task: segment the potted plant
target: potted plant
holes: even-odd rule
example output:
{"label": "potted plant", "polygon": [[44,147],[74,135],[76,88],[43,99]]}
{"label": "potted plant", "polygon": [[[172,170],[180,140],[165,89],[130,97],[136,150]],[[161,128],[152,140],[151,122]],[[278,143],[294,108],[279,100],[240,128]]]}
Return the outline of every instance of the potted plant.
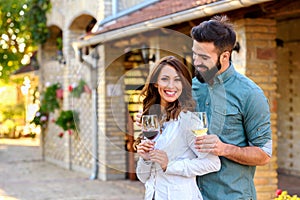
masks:
{"label": "potted plant", "polygon": [[43,128],[45,129],[47,127],[48,117],[49,114],[45,112],[43,112],[40,108],[36,113],[33,119],[30,123],[33,123],[38,126],[39,125]]}
{"label": "potted plant", "polygon": [[35,116],[31,122],[29,123],[33,123],[38,126],[41,126],[41,128],[45,129],[47,126],[49,120],[48,119],[50,113],[55,111],[55,110],[60,108],[61,101],[62,99],[61,97],[57,95],[58,91],[62,90],[61,87],[62,86],[58,83],[55,83],[46,88],[46,89],[41,95],[41,100],[40,109],[36,112]]}
{"label": "potted plant", "polygon": [[88,93],[89,95],[91,92],[91,91],[86,83],[83,79],[81,79],[78,84],[77,84],[74,86],[70,85],[68,89],[73,97],[80,98],[81,94],[84,92]]}
{"label": "potted plant", "polygon": [[[78,121],[78,113],[75,111],[71,110],[67,110],[65,111],[61,111],[59,116],[55,122],[55,124],[56,124],[60,127],[65,131],[69,131],[67,132],[71,135],[72,133],[72,129],[74,132],[78,132],[76,130],[76,123],[74,122]],[[59,137],[62,137],[63,135],[63,133],[61,133],[60,132]]]}
{"label": "potted plant", "polygon": [[40,107],[41,111],[48,113],[56,111],[54,110],[60,108],[60,101],[61,99],[57,97],[57,91],[61,89],[61,87],[60,83],[56,83],[46,88],[46,89],[44,93],[42,93],[42,98]]}

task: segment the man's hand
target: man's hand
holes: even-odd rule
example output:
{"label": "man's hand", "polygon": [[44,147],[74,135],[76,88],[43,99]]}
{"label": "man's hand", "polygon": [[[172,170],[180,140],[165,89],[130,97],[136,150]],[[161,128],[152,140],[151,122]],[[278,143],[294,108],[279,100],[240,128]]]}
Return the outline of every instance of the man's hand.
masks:
{"label": "man's hand", "polygon": [[196,137],[195,142],[195,147],[199,152],[206,153],[212,153],[217,156],[221,156],[224,155],[225,147],[226,144],[221,141],[218,137],[219,136],[215,135],[211,134],[213,135],[205,135]]}
{"label": "man's hand", "polygon": [[226,158],[231,160],[240,164],[253,166],[264,165],[268,163],[270,159],[270,158],[266,152],[265,152],[260,148],[256,146],[249,146],[241,147],[230,144],[223,143],[218,137],[217,135],[206,135],[197,137],[195,143],[195,148],[200,152],[210,152],[214,154],[214,155],[226,157]]}

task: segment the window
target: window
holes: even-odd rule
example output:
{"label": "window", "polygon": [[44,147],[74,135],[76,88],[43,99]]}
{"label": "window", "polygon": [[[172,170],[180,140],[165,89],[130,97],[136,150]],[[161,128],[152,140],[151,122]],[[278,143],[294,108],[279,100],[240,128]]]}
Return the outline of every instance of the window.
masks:
{"label": "window", "polygon": [[121,12],[136,6],[145,2],[147,2],[147,0],[115,0],[115,2],[116,8],[115,8],[117,13]]}
{"label": "window", "polygon": [[102,21],[101,21],[100,25],[102,25],[118,18],[131,13],[144,7],[146,7],[150,5],[159,1],[160,0],[111,0],[112,6],[112,12],[111,10],[112,15],[109,16]]}

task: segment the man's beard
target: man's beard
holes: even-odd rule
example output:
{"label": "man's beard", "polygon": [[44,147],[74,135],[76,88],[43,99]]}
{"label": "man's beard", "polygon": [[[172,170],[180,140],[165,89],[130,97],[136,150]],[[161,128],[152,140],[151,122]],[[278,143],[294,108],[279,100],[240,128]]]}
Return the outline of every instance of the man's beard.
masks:
{"label": "man's beard", "polygon": [[[221,68],[221,65],[218,58],[218,61],[215,66],[210,69],[205,65],[199,65],[195,66],[195,75],[198,80],[202,83],[210,83],[214,80],[213,79],[217,73]],[[207,69],[205,71],[201,71],[197,70],[199,68],[203,68]]]}

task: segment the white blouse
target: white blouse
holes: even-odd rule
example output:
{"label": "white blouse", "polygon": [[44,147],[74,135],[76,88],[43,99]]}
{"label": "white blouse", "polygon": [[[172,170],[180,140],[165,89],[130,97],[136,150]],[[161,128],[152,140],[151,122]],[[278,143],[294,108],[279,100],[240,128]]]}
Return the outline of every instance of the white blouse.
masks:
{"label": "white blouse", "polygon": [[164,123],[164,128],[162,133],[158,138],[154,148],[166,151],[169,161],[167,168],[165,172],[161,169],[160,165],[151,161],[145,161],[140,157],[137,163],[136,173],[139,180],[145,184],[145,200],[152,200],[154,195],[155,200],[179,200],[186,199],[190,200],[203,199],[196,183],[196,176],[218,171],[221,165],[219,157],[209,153],[199,153],[194,147],[195,136],[193,135],[192,130],[196,123],[202,123],[189,111],[187,112],[181,112],[177,120],[174,120]]}

